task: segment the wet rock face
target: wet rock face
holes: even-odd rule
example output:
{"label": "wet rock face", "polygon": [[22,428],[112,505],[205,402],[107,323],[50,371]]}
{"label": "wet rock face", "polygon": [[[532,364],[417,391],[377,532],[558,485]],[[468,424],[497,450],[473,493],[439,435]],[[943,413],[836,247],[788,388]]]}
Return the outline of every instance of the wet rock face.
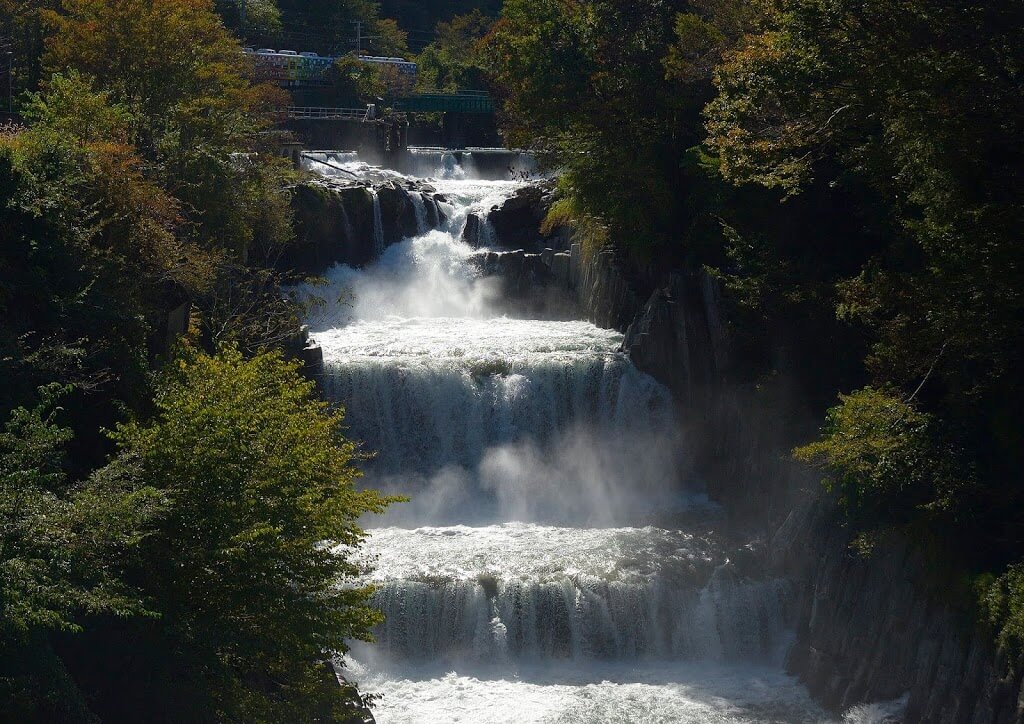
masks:
{"label": "wet rock face", "polygon": [[[318,181],[299,184],[292,192],[292,205],[295,221],[295,241],[276,264],[281,270],[306,274],[320,274],[339,263],[357,267],[365,266],[376,258],[373,201],[373,194],[367,184],[326,183]],[[427,224],[430,228],[439,228],[445,220],[432,187],[407,188],[396,182],[377,186],[376,190],[380,203],[385,247],[418,233],[416,212],[411,193],[421,193],[424,202]]]}
{"label": "wet rock face", "polygon": [[[798,440],[813,437],[821,415],[803,408],[799,379],[767,399],[761,391],[727,380],[735,354],[724,331],[716,283],[698,270],[678,271],[657,282],[639,277],[612,249],[588,256],[573,245],[571,283],[584,312],[594,323],[626,332],[624,347],[638,367],[670,387],[686,413],[688,446],[711,499],[722,504],[739,529],[765,531],[772,541],[768,548],[736,551],[736,565],[753,571],[764,566],[801,583],[799,634],[786,665],[821,702],[838,711],[863,703],[893,700],[909,694],[905,721],[945,724],[1024,724],[1024,671],[1013,669],[984,633],[976,630],[972,614],[927,580],[931,566],[904,541],[893,539],[869,558],[856,557],[848,548],[850,533],[833,519],[833,505],[818,494],[821,476],[792,462],[787,453]],[[808,420],[812,423],[802,436],[793,434]]]}
{"label": "wet rock face", "polygon": [[483,244],[483,232],[484,224],[477,213],[471,213],[467,215],[466,222],[462,235],[462,241],[474,248],[480,248]]}
{"label": "wet rock face", "polygon": [[440,229],[447,220],[440,208],[438,204],[438,200],[443,200],[443,197],[438,197],[437,195],[427,191],[421,191],[426,209],[427,221],[427,225],[432,229]]}
{"label": "wet rock face", "polygon": [[568,251],[568,235],[557,230],[547,235],[541,233],[540,227],[554,200],[555,190],[553,182],[543,182],[523,187],[501,205],[489,213],[488,218],[494,233],[494,243],[506,249],[523,249],[528,252],[538,253],[545,248]]}
{"label": "wet rock face", "polygon": [[377,192],[380,200],[384,237],[384,242],[386,246],[397,243],[406,238],[417,235],[417,225],[415,208],[408,189],[396,182],[391,184],[378,187]]}
{"label": "wet rock face", "polygon": [[479,252],[472,260],[482,276],[499,278],[501,284],[501,297],[508,313],[526,314],[537,319],[574,319],[578,317],[578,308],[569,288],[569,255],[548,249],[542,254],[529,253],[522,250],[508,252]]}
{"label": "wet rock face", "polygon": [[671,389],[677,399],[691,405],[709,401],[704,399],[720,388],[720,372],[724,365],[725,339],[718,313],[718,285],[700,270],[689,273],[672,273],[665,284],[654,292],[627,330],[624,347],[637,366],[663,382]]}
{"label": "wet rock face", "polygon": [[512,252],[485,252],[474,257],[475,264],[484,276],[499,276],[503,278],[507,295],[524,296],[533,292],[539,287],[549,284],[553,279],[549,267],[545,265],[540,255],[517,250]]}
{"label": "wet rock face", "polygon": [[309,274],[320,273],[336,263],[345,263],[361,267],[374,258],[372,197],[366,189],[361,187],[333,187],[317,183],[303,183],[293,190],[292,205],[295,221],[295,241],[287,250],[278,265],[282,268]]}
{"label": "wet rock face", "polygon": [[827,512],[820,515],[809,543],[821,556],[809,580],[803,602],[797,640],[787,661],[790,672],[800,677],[816,697],[837,710],[867,701],[891,700],[909,694],[905,721],[944,724],[1018,724],[1024,720],[1023,671],[1012,671],[1004,657],[994,649],[987,634],[977,628],[966,605],[954,603],[954,597],[928,578],[929,565],[922,554],[896,536],[880,545],[868,559],[852,554],[847,547],[848,531],[839,527]]}
{"label": "wet rock face", "polygon": [[570,283],[585,315],[598,326],[625,332],[643,307],[634,284],[627,276],[615,250],[609,248],[587,258],[580,244],[571,244]]}

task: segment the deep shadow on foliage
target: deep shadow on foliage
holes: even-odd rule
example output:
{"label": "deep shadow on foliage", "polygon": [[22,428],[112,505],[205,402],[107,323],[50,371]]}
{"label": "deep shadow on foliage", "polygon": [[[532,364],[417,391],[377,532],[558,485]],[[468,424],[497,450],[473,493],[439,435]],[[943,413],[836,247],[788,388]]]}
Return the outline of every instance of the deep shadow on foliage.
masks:
{"label": "deep shadow on foliage", "polygon": [[[900,531],[916,539],[942,542],[936,551],[951,575],[1001,573],[1024,558],[1024,510],[1021,359],[1024,280],[1024,105],[1024,6],[1015,2],[808,0],[644,0],[508,0],[488,43],[489,67],[504,96],[503,124],[514,143],[534,147],[549,167],[563,170],[558,217],[621,249],[641,280],[654,283],[670,269],[707,269],[722,281],[728,293],[728,318],[739,362],[730,372],[734,383],[767,384],[778,373],[800,380],[808,399],[821,410],[845,392],[827,416],[821,439],[800,449],[799,457],[820,467],[839,504],[839,519],[865,552],[874,536]],[[1019,647],[1020,573],[1015,567],[999,581],[983,577],[987,617],[1002,645]]]}
{"label": "deep shadow on foliage", "polygon": [[277,89],[250,84],[246,58],[207,0],[72,0],[61,3],[3,3],[2,28],[16,39],[20,122],[0,129],[0,534],[0,719],[18,721],[345,721],[367,703],[361,692],[340,684],[328,662],[378,621],[348,556],[361,540],[357,517],[382,510],[387,500],[355,488],[354,447],[340,436],[341,411],[327,409],[283,354],[301,340],[301,310],[282,295],[276,263],[292,241],[291,188],[297,174],[277,154],[272,119],[289,98]]}

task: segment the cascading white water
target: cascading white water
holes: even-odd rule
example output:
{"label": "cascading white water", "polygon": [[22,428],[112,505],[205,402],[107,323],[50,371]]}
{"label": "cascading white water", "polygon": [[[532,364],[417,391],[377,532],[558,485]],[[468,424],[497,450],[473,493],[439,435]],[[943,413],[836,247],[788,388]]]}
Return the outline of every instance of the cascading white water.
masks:
{"label": "cascading white water", "polygon": [[371,534],[361,555],[386,621],[377,631],[378,644],[354,646],[347,673],[367,691],[384,694],[375,711],[379,722],[823,722],[824,715],[780,668],[792,612],[790,583],[741,571],[724,546],[699,523],[716,513],[688,483],[685,449],[668,390],[635,368],[621,351],[622,335],[581,321],[555,322],[504,317],[497,281],[480,276],[461,237],[470,213],[481,217],[519,187],[513,182],[436,181],[448,224],[389,247],[367,269],[335,268],[328,273],[330,301],[310,323],[325,354],[325,392],[346,406],[347,434],[378,454],[365,465],[368,485],[413,496],[412,503],[395,506]]}
{"label": "cascading white water", "polygon": [[415,214],[418,235],[423,235],[429,230],[426,203],[424,199],[423,194],[417,191],[413,191],[408,194],[412,202]]}
{"label": "cascading white water", "polygon": [[456,156],[448,150],[436,148],[410,148],[409,152],[411,159],[412,172],[418,177],[448,180],[458,180],[465,179],[467,175]]}
{"label": "cascading white water", "polygon": [[388,618],[378,634],[385,653],[409,659],[446,660],[456,665],[495,660],[540,661],[563,658],[578,664],[591,660],[615,660],[655,657],[697,660],[772,660],[786,638],[783,612],[790,596],[789,584],[781,580],[743,581],[725,564],[712,544],[690,534],[654,528],[569,529],[512,522],[498,526],[406,529],[390,528],[376,531],[365,554],[380,561],[373,580],[379,585],[376,601]]}
{"label": "cascading white water", "polygon": [[354,232],[350,217],[343,197],[339,197],[338,204],[341,214],[343,232],[344,232],[346,240],[350,241],[354,239]]}
{"label": "cascading white water", "polygon": [[485,248],[494,246],[496,243],[496,233],[494,227],[489,218],[485,216],[480,220],[479,230],[478,233],[477,246]]}
{"label": "cascading white water", "polygon": [[468,178],[479,178],[479,172],[472,152],[468,151],[463,154],[462,163],[461,164]]}
{"label": "cascading white water", "polygon": [[370,191],[372,195],[373,211],[374,237],[374,247],[375,251],[378,255],[383,253],[385,246],[382,213],[380,198],[376,190],[371,187]]}
{"label": "cascading white water", "polygon": [[304,170],[315,172],[328,177],[351,178],[353,169],[358,160],[358,154],[354,152],[343,152],[339,151],[323,152],[312,151],[303,153],[301,159],[301,165]]}

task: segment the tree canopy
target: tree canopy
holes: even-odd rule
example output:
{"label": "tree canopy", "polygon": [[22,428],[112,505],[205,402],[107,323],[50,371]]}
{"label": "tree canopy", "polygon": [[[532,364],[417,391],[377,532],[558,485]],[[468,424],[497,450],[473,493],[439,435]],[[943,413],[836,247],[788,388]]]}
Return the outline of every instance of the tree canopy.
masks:
{"label": "tree canopy", "polygon": [[207,0],[71,0],[65,3],[14,3],[3,20],[18,33],[19,123],[0,126],[0,571],[0,717],[23,721],[137,721],[156,712],[175,721],[340,721],[366,704],[362,694],[340,683],[327,663],[377,622],[349,556],[361,539],[357,517],[383,508],[387,500],[355,488],[354,447],[340,436],[341,410],[328,410],[281,352],[301,339],[300,310],[283,296],[275,261],[292,239],[291,188],[297,174],[281,156],[268,122],[287,97],[276,89],[251,84],[246,56]]}
{"label": "tree canopy", "polygon": [[161,616],[155,627],[142,620],[143,638],[155,636],[168,653],[161,666],[168,689],[143,694],[151,705],[156,697],[179,720],[226,719],[256,721],[310,720],[323,710],[341,718],[352,713],[351,695],[325,670],[323,662],[346,651],[349,639],[367,640],[380,615],[366,604],[371,590],[353,584],[360,571],[348,558],[364,537],[356,522],[365,512],[381,513],[389,501],[375,492],[357,490],[356,447],[341,436],[342,413],[317,400],[313,384],[297,375],[298,363],[285,362],[278,353],[263,353],[247,359],[230,347],[213,356],[191,352],[167,368],[158,386],[151,419],[123,424],[113,435],[119,446],[119,460],[132,461],[138,475],[166,501],[152,533],[142,542],[135,580]]}
{"label": "tree canopy", "polygon": [[[627,3],[614,0],[508,0],[487,45],[488,64],[504,101],[503,125],[513,144],[535,147],[547,165],[564,170],[554,221],[571,221],[591,239],[613,247],[647,279],[662,270],[705,268],[725,283],[729,325],[744,357],[731,373],[738,383],[763,385],[780,373],[798,377],[817,405],[844,392],[825,418],[821,438],[798,449],[798,457],[820,467],[840,504],[840,518],[862,542],[879,530],[929,535],[969,554],[949,556],[974,572],[1003,571],[1024,558],[1022,461],[1024,439],[1014,413],[1024,400],[1020,379],[1024,248],[1017,237],[1024,222],[1023,44],[1024,7],[1015,2],[808,0],[647,0]],[[1018,572],[987,589],[1007,621],[1019,621]],[[821,338],[837,343],[826,353],[820,347]]]}

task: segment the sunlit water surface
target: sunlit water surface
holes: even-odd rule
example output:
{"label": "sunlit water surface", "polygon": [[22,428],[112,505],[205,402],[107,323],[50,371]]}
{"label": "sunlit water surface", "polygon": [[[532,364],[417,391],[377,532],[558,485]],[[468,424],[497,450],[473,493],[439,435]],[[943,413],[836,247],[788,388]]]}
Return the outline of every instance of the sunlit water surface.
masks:
{"label": "sunlit water surface", "polygon": [[[469,180],[444,157],[424,153],[422,161],[435,169],[431,183],[445,198],[446,225],[385,249],[380,260],[363,270],[339,266],[328,273],[328,285],[303,290],[322,299],[309,322],[325,353],[327,393],[347,407],[348,434],[379,454],[366,464],[368,484],[414,497],[375,522],[360,561],[375,567],[366,579],[377,586],[374,602],[387,616],[374,645],[358,644],[346,659],[346,675],[380,698],[374,710],[379,723],[420,722],[674,722],[829,722],[829,718],[781,667],[793,622],[793,590],[790,582],[740,570],[710,531],[716,513],[690,475],[678,419],[666,388],[635,369],[620,349],[622,336],[581,321],[557,322],[506,318],[495,279],[481,278],[461,237],[469,213],[482,218],[520,184]],[[844,722],[879,722],[900,708],[899,702],[848,711]],[[329,161],[380,179],[380,173],[347,156]]]}

